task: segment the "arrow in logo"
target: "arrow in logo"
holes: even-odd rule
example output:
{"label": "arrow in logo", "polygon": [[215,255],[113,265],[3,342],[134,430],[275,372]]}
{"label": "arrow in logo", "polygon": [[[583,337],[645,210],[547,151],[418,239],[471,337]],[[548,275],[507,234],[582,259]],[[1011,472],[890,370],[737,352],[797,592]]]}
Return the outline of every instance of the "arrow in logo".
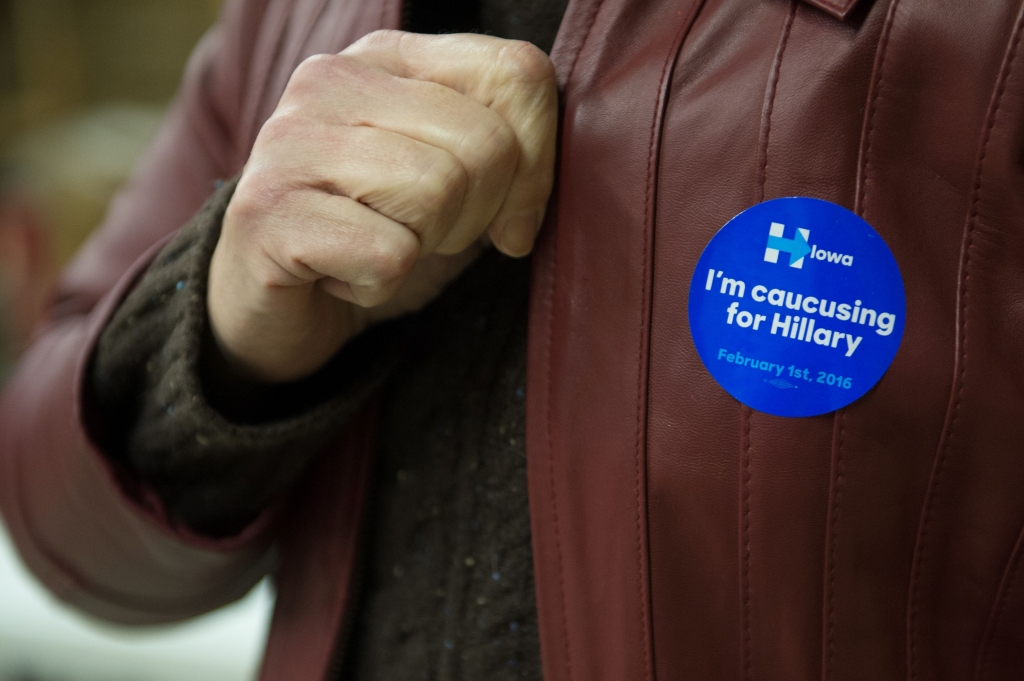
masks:
{"label": "arrow in logo", "polygon": [[777,263],[780,251],[790,253],[789,267],[802,268],[804,257],[809,254],[812,250],[808,242],[810,231],[806,229],[798,228],[794,239],[787,239],[783,238],[785,228],[783,224],[772,222],[770,228],[764,259],[768,262]]}

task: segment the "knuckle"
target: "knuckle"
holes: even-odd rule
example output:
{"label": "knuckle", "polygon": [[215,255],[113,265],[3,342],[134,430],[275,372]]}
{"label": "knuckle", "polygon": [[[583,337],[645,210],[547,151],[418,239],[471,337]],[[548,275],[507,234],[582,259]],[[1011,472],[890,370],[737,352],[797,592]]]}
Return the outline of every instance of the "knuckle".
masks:
{"label": "knuckle", "polygon": [[457,160],[448,153],[438,150],[436,154],[431,154],[429,159],[425,161],[425,166],[419,171],[415,182],[416,190],[414,194],[420,197],[426,208],[426,213],[439,213],[455,200],[463,196],[468,180],[465,169]]}
{"label": "knuckle", "polygon": [[293,109],[279,109],[264,123],[257,138],[257,143],[261,148],[275,146],[279,143],[286,142],[299,132],[304,127],[304,123],[299,112]]}
{"label": "knuckle", "polygon": [[229,204],[232,214],[241,220],[241,224],[252,223],[273,213],[285,200],[288,188],[278,173],[269,165],[251,163],[244,173]]}
{"label": "knuckle", "polygon": [[498,59],[499,67],[506,77],[513,80],[531,83],[541,83],[555,80],[555,72],[553,64],[545,52],[530,42],[522,41],[509,41],[500,51]]}
{"label": "knuckle", "polygon": [[402,280],[409,272],[413,266],[418,255],[419,243],[414,235],[408,232],[408,235],[393,239],[378,239],[373,242],[367,254],[368,269],[370,273],[365,285],[383,288],[394,282]]}
{"label": "knuckle", "polygon": [[246,280],[262,290],[273,290],[302,283],[311,278],[311,272],[304,262],[302,253],[297,252],[292,240],[286,238],[282,231],[271,225],[250,226],[234,234],[234,240],[244,242],[239,245],[247,274]]}
{"label": "knuckle", "polygon": [[360,52],[366,50],[383,49],[388,50],[396,48],[405,35],[405,32],[393,29],[378,29],[365,35],[351,45],[345,52]]}
{"label": "knuckle", "polygon": [[293,72],[286,90],[286,98],[314,96],[321,92],[324,88],[333,85],[337,80],[351,77],[358,68],[356,61],[343,54],[317,54],[304,59]]}
{"label": "knuckle", "polygon": [[306,90],[321,83],[324,77],[333,73],[333,66],[334,56],[325,54],[317,54],[304,59],[294,70],[289,82],[288,90]]}

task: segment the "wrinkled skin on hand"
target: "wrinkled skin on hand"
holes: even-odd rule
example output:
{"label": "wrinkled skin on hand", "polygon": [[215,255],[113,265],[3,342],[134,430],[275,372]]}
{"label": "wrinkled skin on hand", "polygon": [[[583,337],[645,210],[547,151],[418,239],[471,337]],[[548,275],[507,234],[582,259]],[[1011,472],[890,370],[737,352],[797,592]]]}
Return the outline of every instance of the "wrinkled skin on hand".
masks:
{"label": "wrinkled skin on hand", "polygon": [[417,310],[430,301],[476,257],[488,241],[507,255],[519,257],[531,251],[553,183],[557,114],[557,92],[553,67],[545,53],[528,43],[470,34],[433,36],[379,30],[339,54],[313,56],[296,69],[276,110],[261,130],[229,207],[210,268],[208,306],[214,341],[233,372],[251,381],[277,382],[297,379],[315,372],[349,340],[371,324]]}

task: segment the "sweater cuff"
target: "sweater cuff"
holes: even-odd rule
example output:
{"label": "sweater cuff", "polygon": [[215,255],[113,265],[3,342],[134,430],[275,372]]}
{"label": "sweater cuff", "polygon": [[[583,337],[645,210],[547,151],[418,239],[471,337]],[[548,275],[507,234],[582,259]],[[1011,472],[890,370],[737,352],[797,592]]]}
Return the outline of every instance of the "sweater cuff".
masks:
{"label": "sweater cuff", "polygon": [[317,374],[292,384],[252,387],[258,398],[241,405],[224,397],[239,392],[225,389],[202,375],[203,353],[211,351],[206,304],[208,269],[235,181],[223,185],[192,220],[161,251],[110,320],[99,339],[86,385],[98,409],[101,432],[94,433],[108,454],[156,490],[173,518],[202,533],[220,537],[240,530],[296,480],[312,456],[322,450],[388,374],[400,356],[410,321],[401,321],[374,328],[353,341]]}

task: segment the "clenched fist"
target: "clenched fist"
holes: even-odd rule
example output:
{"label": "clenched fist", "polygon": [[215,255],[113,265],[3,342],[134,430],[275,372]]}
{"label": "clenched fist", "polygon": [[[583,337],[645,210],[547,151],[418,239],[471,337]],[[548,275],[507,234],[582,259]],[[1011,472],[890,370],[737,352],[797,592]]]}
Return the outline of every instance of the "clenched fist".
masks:
{"label": "clenched fist", "polygon": [[311,57],[296,69],[276,110],[261,130],[228,209],[210,268],[208,306],[214,340],[231,368],[248,379],[269,382],[294,380],[315,372],[350,339],[371,324],[421,308],[478,255],[486,235],[501,252],[518,257],[531,251],[552,185],[557,121],[557,97],[554,70],[547,56],[532,44],[477,35],[430,36],[383,30],[369,35],[339,54]]}

